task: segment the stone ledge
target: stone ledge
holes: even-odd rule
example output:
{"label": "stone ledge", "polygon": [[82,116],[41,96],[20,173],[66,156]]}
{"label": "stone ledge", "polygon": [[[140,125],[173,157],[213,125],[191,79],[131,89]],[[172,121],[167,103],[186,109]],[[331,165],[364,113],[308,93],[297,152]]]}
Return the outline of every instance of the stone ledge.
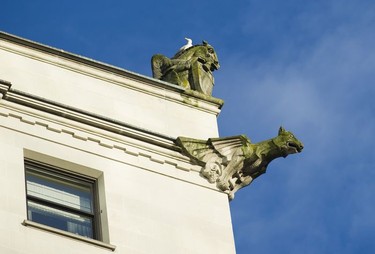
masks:
{"label": "stone ledge", "polygon": [[78,235],[65,231],[41,224],[28,220],[24,220],[21,225],[25,226],[30,227],[53,233],[70,238],[77,240],[94,245],[113,251],[115,251],[116,247],[116,246],[111,244],[102,242],[103,241],[96,240]]}
{"label": "stone ledge", "polygon": [[[178,147],[174,145],[175,138],[171,137],[144,129],[107,117],[99,115],[76,108],[52,101],[19,91],[10,88],[10,82],[8,86],[5,82],[0,84],[0,92],[4,95],[3,100],[7,101],[35,109],[43,112],[91,126],[117,134],[131,138],[176,151],[180,151]],[[50,125],[48,128],[52,128]]]}

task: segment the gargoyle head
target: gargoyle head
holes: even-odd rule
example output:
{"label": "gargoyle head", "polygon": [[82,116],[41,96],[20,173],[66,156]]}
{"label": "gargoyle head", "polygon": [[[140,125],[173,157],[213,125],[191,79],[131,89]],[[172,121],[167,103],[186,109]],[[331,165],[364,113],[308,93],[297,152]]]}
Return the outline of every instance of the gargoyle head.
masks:
{"label": "gargoyle head", "polygon": [[287,131],[282,127],[279,128],[278,136],[273,140],[276,145],[281,149],[283,153],[283,157],[286,157],[287,155],[301,152],[304,146],[303,145],[294,135],[294,134],[289,131]]}
{"label": "gargoyle head", "polygon": [[197,54],[200,59],[204,59],[205,65],[210,71],[214,71],[219,69],[220,68],[220,64],[219,63],[218,58],[214,49],[211,45],[206,42],[208,41],[203,41],[202,43],[203,47],[201,47],[201,49]]}

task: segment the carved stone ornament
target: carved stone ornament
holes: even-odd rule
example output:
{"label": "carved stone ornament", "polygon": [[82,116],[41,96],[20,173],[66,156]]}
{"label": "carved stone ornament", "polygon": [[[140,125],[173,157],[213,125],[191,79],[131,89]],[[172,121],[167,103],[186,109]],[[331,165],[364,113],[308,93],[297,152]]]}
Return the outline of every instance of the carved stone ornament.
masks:
{"label": "carved stone ornament", "polygon": [[170,58],[160,54],[157,54],[152,57],[151,61],[153,76],[155,78],[181,86],[185,88],[197,91],[209,96],[211,96],[214,83],[214,78],[212,72],[220,68],[217,56],[213,47],[204,41],[201,45],[190,46],[191,40],[187,38],[188,44],[184,46],[176,53],[174,57]]}
{"label": "carved stone ornament", "polygon": [[200,140],[183,137],[179,137],[175,142],[182,148],[182,153],[190,158],[196,164],[202,166],[201,175],[207,179],[211,183],[215,183],[218,188],[227,193],[230,199],[233,199],[236,191],[250,184],[256,178],[265,172],[269,163],[273,160],[279,157],[285,157],[291,154],[302,152],[303,144],[290,132],[280,127],[278,135],[274,138],[254,144],[247,137],[243,135],[224,138],[211,138],[207,140]]}

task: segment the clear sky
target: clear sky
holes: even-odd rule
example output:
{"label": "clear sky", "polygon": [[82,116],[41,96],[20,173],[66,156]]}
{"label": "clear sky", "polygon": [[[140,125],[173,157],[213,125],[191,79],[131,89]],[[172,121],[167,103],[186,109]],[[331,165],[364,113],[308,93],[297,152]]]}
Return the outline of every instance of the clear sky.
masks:
{"label": "clear sky", "polygon": [[375,0],[273,0],[221,1],[201,0],[179,1],[155,0],[122,1],[118,0],[96,1],[77,0],[73,1],[1,0],[0,30],[145,75],[151,76],[150,59],[153,54],[160,53],[171,57],[185,42],[184,37],[192,38],[194,44],[206,40],[216,48],[221,67],[215,74],[214,96],[226,100],[218,120],[221,137],[245,133],[254,143],[276,136],[280,124],[292,132],[306,145],[304,151],[300,154],[278,159],[269,165],[267,173],[254,181],[252,185],[237,192],[231,204],[233,227],[238,254],[253,253],[259,254],[360,253],[375,253],[375,5]]}

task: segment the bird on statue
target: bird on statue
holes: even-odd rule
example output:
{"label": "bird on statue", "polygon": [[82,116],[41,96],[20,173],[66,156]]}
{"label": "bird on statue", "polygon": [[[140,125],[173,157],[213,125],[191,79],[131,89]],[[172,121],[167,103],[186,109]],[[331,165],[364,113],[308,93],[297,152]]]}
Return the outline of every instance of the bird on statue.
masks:
{"label": "bird on statue", "polygon": [[192,40],[190,38],[186,38],[185,36],[185,38],[187,41],[187,43],[178,50],[181,51],[182,51],[187,49],[193,46],[192,44]]}

